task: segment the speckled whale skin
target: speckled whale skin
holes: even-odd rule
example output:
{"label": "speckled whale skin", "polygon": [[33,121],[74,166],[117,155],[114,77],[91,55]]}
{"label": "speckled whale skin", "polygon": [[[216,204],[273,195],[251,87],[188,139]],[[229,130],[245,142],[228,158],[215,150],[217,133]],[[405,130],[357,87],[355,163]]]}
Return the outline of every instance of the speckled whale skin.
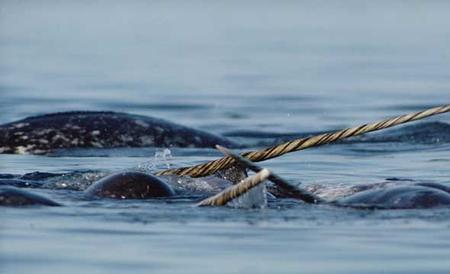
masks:
{"label": "speckled whale skin", "polygon": [[450,207],[450,195],[449,188],[443,185],[437,184],[417,184],[413,185],[404,185],[375,188],[355,193],[355,194],[336,200],[337,205],[364,209],[368,208],[379,209],[414,209],[423,208],[446,207]]}
{"label": "speckled whale skin", "polygon": [[213,147],[218,144],[235,147],[236,145],[224,138],[198,130],[183,126],[164,120],[145,116],[113,112],[106,112],[91,111],[87,112],[64,112],[31,117],[0,126],[0,153],[19,154],[45,154],[55,149],[78,148],[104,148],[127,147]]}

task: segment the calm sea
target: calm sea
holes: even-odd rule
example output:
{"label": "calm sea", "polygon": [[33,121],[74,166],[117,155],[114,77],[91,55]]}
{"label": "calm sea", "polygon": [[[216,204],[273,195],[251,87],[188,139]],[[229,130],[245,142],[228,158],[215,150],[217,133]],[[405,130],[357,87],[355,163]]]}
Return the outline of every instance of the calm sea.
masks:
{"label": "calm sea", "polygon": [[[332,130],[450,103],[450,1],[87,1],[2,1],[0,5],[0,124],[33,115],[66,110],[112,110],[158,117],[232,138],[251,147],[259,147],[300,134]],[[291,201],[281,201],[261,210],[243,210],[227,208],[194,208],[191,199],[133,201],[87,200],[77,191],[62,189],[35,189],[67,206],[56,208],[0,208],[0,273],[67,273],[356,273],[450,273],[450,209],[369,211],[305,205]],[[356,184],[381,182],[390,177],[450,184],[450,115],[446,114],[400,129],[378,134],[378,141],[348,142],[290,154],[262,164],[293,182],[320,184],[331,192]],[[85,150],[66,151],[52,156],[0,155],[0,173],[99,171],[106,172],[135,168],[148,169],[169,164],[176,166],[192,165],[219,157],[219,153],[210,149],[171,149],[171,158],[154,159],[164,148],[141,149]],[[389,141],[380,140],[383,136],[393,136]]]}

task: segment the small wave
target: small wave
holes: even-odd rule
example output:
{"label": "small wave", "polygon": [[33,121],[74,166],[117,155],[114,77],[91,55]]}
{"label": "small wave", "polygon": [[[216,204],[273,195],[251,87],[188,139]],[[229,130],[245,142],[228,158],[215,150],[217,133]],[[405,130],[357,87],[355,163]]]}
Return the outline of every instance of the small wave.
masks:
{"label": "small wave", "polygon": [[425,144],[450,143],[450,124],[442,122],[425,122],[413,125],[407,126],[402,127],[402,128],[386,130],[386,132],[380,132],[369,134],[366,136],[357,137],[350,139],[351,141],[368,142],[401,142],[416,143]]}
{"label": "small wave", "polygon": [[[66,190],[83,191],[96,181],[112,173],[111,171],[89,170],[79,170],[65,173],[32,172],[21,175],[5,174],[0,174],[0,186],[5,185],[26,188],[34,188],[58,190]],[[182,176],[169,175],[159,177],[175,189],[175,191],[184,195],[209,195],[219,192],[232,185],[230,181],[214,176],[199,178],[193,178],[186,176]],[[139,170],[139,166],[138,168],[130,170]],[[148,172],[144,170],[139,171]]]}
{"label": "small wave", "polygon": [[[396,142],[420,144],[441,144],[450,143],[450,124],[443,122],[425,122],[408,126],[404,126],[400,128],[388,129],[387,130],[355,137],[340,141],[337,143],[379,143]],[[224,136],[229,137],[236,141],[238,140],[245,145],[250,147],[255,146],[269,146],[278,144],[300,138],[304,138],[330,132],[333,131],[307,132],[300,133],[292,132],[282,133],[278,132],[243,130],[241,131],[231,131],[224,134]]]}
{"label": "small wave", "polygon": [[4,174],[0,174],[0,185],[7,185],[26,188],[58,189],[75,190],[79,191],[85,189],[95,181],[107,175],[107,172],[99,171],[88,171],[80,170],[78,171],[63,173],[57,173],[39,172],[39,171],[28,173],[22,175]]}
{"label": "small wave", "polygon": [[198,110],[209,109],[213,107],[211,105],[203,104],[196,104],[178,103],[180,104],[174,103],[150,103],[128,102],[110,102],[105,104],[99,104],[99,108],[100,107],[106,106],[113,109],[120,109],[143,110],[155,110],[172,111],[170,112],[177,111],[183,111]]}

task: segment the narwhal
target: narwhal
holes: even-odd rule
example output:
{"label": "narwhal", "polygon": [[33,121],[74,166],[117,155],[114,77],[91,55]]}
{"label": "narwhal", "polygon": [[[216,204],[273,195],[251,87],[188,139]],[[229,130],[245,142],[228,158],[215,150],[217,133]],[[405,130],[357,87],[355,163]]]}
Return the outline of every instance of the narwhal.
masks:
{"label": "narwhal", "polygon": [[[273,195],[280,198],[295,198],[307,203],[326,203],[338,206],[344,206],[360,208],[424,208],[450,205],[450,193],[448,187],[438,184],[419,184],[380,188],[366,187],[361,191],[349,196],[331,201],[325,201],[313,193],[290,184],[280,177],[266,172],[264,176],[258,174],[259,181],[251,179],[243,181],[255,185],[263,181],[266,177],[275,184],[269,189]],[[197,177],[235,168],[238,163],[256,172],[260,172],[262,168],[249,161],[254,159],[259,161],[276,157],[283,154],[313,146],[320,145],[368,132],[450,111],[450,104],[416,113],[404,115],[376,123],[368,124],[331,133],[295,140],[259,151],[244,153],[247,159],[228,150],[223,147],[217,147],[229,157],[196,166],[164,171],[157,174],[162,175],[172,174],[187,175]],[[130,172],[125,172],[109,176],[96,182],[85,191],[87,195],[122,199],[133,198],[169,197],[175,194],[168,184],[161,180],[157,176]],[[80,129],[72,126],[87,122],[92,118],[97,121],[98,117],[90,117],[93,113],[76,112],[74,116],[81,115],[78,119],[64,117],[69,114],[59,114],[37,117],[35,121],[31,118],[5,126],[2,134],[8,138],[11,134],[19,136],[29,136],[22,133],[29,130],[15,131],[24,128],[38,128],[40,133],[35,135],[44,135],[43,139],[38,139],[37,143],[45,144],[45,139],[51,137],[44,134],[51,134],[54,138],[59,139],[58,134],[63,134],[52,127],[49,132],[45,132],[45,121],[50,117],[55,117],[55,124],[64,125],[68,132],[79,130]],[[226,201],[239,196],[239,191],[247,191],[251,188],[243,188],[239,183],[218,194],[216,198]],[[32,139],[30,149],[44,150],[50,147],[36,147],[36,140]],[[110,115],[116,115],[109,113],[104,119],[100,119],[102,125],[110,124]],[[192,132],[188,135],[197,134],[199,138],[193,138],[199,141],[203,133]],[[172,133],[178,126],[172,126],[166,131]],[[104,142],[109,145],[115,141],[115,137]],[[204,137],[213,142],[218,140],[211,136]],[[208,202],[200,202],[200,205],[208,205]],[[205,141],[206,145],[211,145],[210,141]],[[118,121],[115,116],[112,121]],[[225,143],[230,143],[226,140],[221,140]],[[23,192],[16,195],[25,195]],[[114,130],[112,127],[107,130]],[[216,199],[209,199],[210,202]],[[167,132],[163,130],[159,133]]]}
{"label": "narwhal", "polygon": [[114,112],[92,111],[74,111],[48,114],[30,117],[17,121],[0,125],[0,153],[39,154],[46,154],[57,149],[84,148],[106,148],[129,147],[192,147],[211,148],[218,144],[234,147],[237,145],[225,138],[199,130],[177,124],[161,119],[139,115]]}

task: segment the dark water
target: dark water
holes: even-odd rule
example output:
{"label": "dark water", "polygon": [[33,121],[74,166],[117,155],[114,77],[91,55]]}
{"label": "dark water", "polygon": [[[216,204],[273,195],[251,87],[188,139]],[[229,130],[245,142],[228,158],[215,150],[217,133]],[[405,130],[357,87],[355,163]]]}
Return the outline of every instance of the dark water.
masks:
{"label": "dark water", "polygon": [[[355,125],[450,102],[450,3],[445,1],[389,1],[289,2],[277,3],[260,1],[236,2],[96,1],[1,1],[0,9],[0,124],[31,115],[68,110],[113,110],[159,117],[226,136],[252,147],[258,147],[304,134]],[[0,273],[11,273],[322,273],[448,273],[450,266],[450,209],[375,211],[303,205],[289,200],[276,202],[261,210],[243,210],[227,208],[193,208],[194,199],[130,201],[86,200],[77,190],[47,188],[34,190],[67,205],[59,208],[0,208]],[[450,184],[450,116],[446,114],[402,128],[344,143],[290,154],[263,164],[293,182],[321,185],[330,196],[356,184],[381,182],[390,177]],[[171,149],[171,157],[160,157],[164,148],[84,150],[61,151],[50,156],[0,155],[0,173],[96,171],[106,173],[127,169],[153,170],[171,166],[191,165],[216,158],[220,154],[210,149]]]}

